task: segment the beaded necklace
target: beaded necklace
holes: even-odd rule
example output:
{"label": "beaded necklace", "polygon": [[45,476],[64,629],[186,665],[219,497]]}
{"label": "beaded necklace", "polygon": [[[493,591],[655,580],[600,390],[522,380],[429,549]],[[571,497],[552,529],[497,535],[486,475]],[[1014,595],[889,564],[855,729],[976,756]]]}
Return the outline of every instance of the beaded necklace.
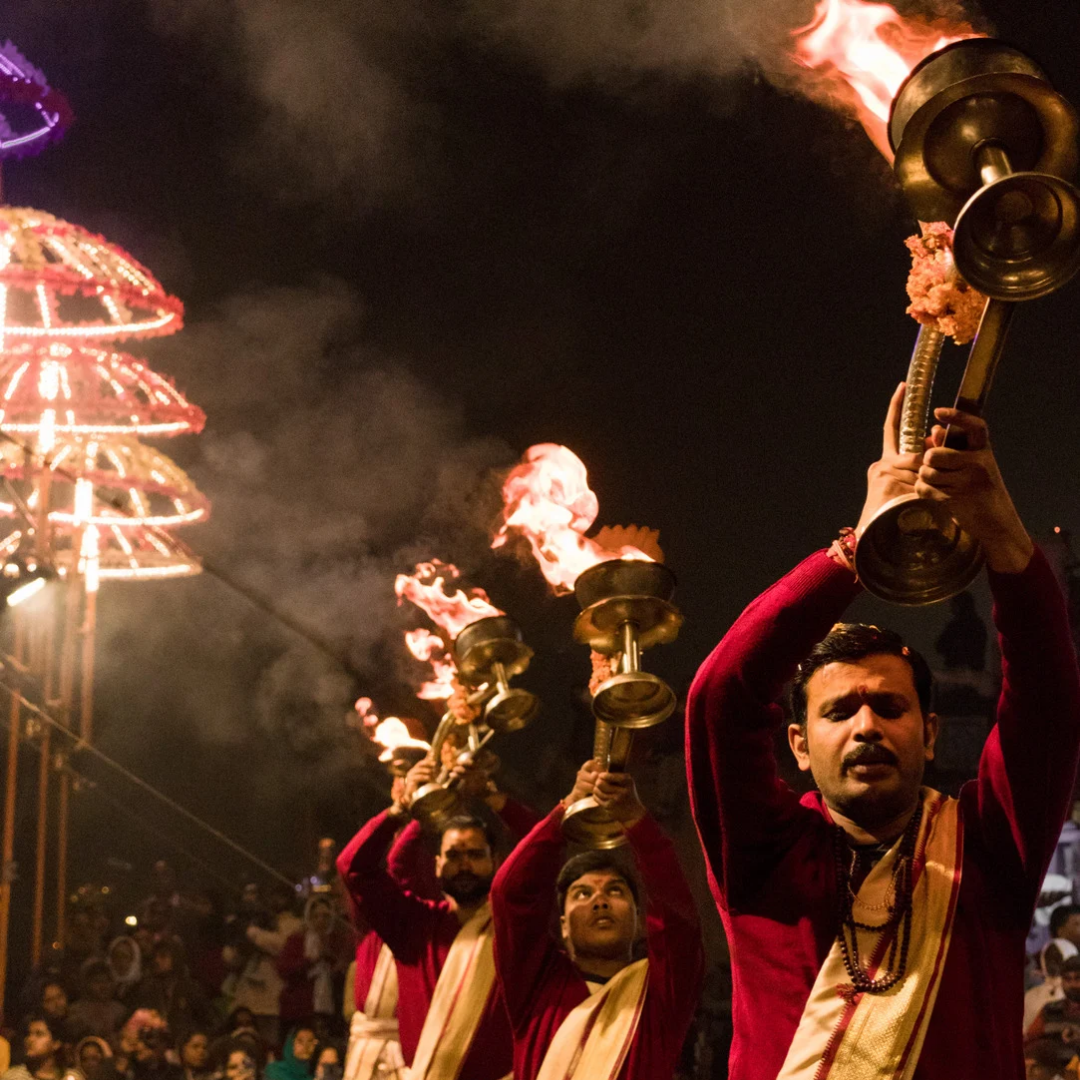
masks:
{"label": "beaded necklace", "polygon": [[[869,910],[888,910],[888,917],[882,925],[870,925],[857,921],[853,910],[857,897],[851,883],[852,865],[858,854],[851,852],[842,829],[834,829],[834,850],[837,880],[838,920],[838,938],[845,967],[852,983],[852,993],[882,994],[892,988],[905,975],[911,934],[914,854],[922,816],[921,800],[903,835],[893,868],[888,900],[882,905],[859,905]],[[858,933],[859,929],[879,934],[893,931],[887,955],[879,968],[884,974],[872,979],[866,974],[859,948]]]}

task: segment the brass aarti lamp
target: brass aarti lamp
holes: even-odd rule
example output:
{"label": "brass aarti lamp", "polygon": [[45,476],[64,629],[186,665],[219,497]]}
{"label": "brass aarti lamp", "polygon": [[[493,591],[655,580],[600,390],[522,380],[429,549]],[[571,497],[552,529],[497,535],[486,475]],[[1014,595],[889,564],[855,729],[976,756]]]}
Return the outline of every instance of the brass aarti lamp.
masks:
{"label": "brass aarti lamp", "polygon": [[[1055,91],[1040,68],[1020,51],[997,40],[981,38],[956,42],[927,57],[908,77],[893,102],[889,134],[896,156],[895,171],[914,213],[922,221],[954,221],[954,255],[957,273],[989,298],[954,407],[974,415],[982,415],[1016,304],[1060,290],[1080,269],[1080,191],[1070,182],[1078,169],[1077,115],[1070,103]],[[856,549],[856,569],[869,592],[897,604],[919,606],[942,601],[964,590],[979,573],[984,557],[979,545],[937,504],[911,494],[888,502],[864,529]],[[945,336],[922,326],[909,369],[900,440],[900,452],[922,453],[929,420],[930,396]],[[945,445],[963,448],[963,433],[950,432]]]}
{"label": "brass aarti lamp", "polygon": [[[676,582],[675,575],[663,564],[649,561],[619,559],[602,562],[579,575],[573,588],[582,610],[574,624],[574,639],[607,657],[618,657],[618,670],[597,687],[591,706],[596,720],[593,755],[609,771],[623,771],[628,763],[634,730],[660,724],[675,710],[676,694],[664,680],[641,669],[641,653],[654,645],[675,641],[684,618],[671,601]],[[610,849],[626,842],[622,825],[590,796],[571,805],[564,816],[563,833],[569,841],[598,849]]]}
{"label": "brass aarti lamp", "polygon": [[[453,645],[459,679],[470,691],[468,705],[482,710],[477,721],[468,725],[468,745],[457,757],[455,765],[473,762],[495,734],[521,730],[536,717],[540,703],[535,694],[510,685],[510,678],[526,670],[534,651],[524,643],[520,629],[513,620],[504,615],[479,619],[460,631]],[[418,788],[411,801],[410,810],[415,816],[435,825],[456,813],[461,808],[461,799],[449,767],[444,766],[435,780]],[[459,721],[449,710],[442,718],[434,736],[428,758],[433,762],[441,762],[443,745]]]}

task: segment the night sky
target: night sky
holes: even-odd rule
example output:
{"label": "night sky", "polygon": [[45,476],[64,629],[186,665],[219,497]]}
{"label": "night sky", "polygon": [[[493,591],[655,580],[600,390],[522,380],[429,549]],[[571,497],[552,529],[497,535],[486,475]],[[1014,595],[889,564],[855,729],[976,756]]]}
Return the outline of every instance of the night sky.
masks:
{"label": "night sky", "polygon": [[[208,412],[207,432],[164,445],[215,503],[212,521],[182,534],[210,563],[326,637],[360,679],[270,619],[211,574],[175,584],[112,586],[103,593],[97,726],[104,749],[277,866],[294,869],[323,830],[342,838],[385,803],[386,780],[344,723],[358,693],[434,724],[435,713],[410,697],[422,672],[404,659],[400,631],[423,622],[394,607],[393,575],[421,557],[450,559],[521,623],[539,656],[523,681],[545,698],[541,720],[501,746],[507,785],[547,806],[588,749],[587,654],[569,638],[575,602],[551,597],[533,563],[487,551],[502,474],[532,442],[565,442],[588,464],[603,523],[658,527],[687,622],[678,643],[645,656],[682,694],[702,658],[755,593],[857,516],[889,393],[903,376],[917,328],[904,313],[909,219],[883,161],[855,123],[793,91],[773,36],[757,34],[756,14],[788,29],[807,21],[814,4],[636,0],[613,7],[595,27],[565,0],[536,0],[551,25],[496,20],[517,2],[202,0],[6,0],[0,29],[69,96],[78,120],[61,146],[4,170],[4,197],[98,230],[145,262],[187,306],[187,328],[175,338],[133,347]],[[1076,284],[1020,313],[990,401],[990,426],[1006,478],[1030,531],[1080,530],[1080,293]],[[186,869],[187,857],[145,827],[163,829],[233,882],[246,870],[232,857],[100,770],[88,767],[100,785],[75,803],[76,874],[123,882],[122,864],[166,854]],[[1066,96],[1080,102],[1080,11],[1074,3],[988,1],[969,14],[1037,57]],[[911,614],[860,602],[855,615],[895,626],[927,650],[949,614],[946,606]],[[29,896],[30,793],[21,801],[19,902]],[[731,31],[714,58],[695,34],[710,10]],[[951,401],[964,354],[948,349],[935,401]],[[658,748],[678,748],[679,721],[650,736]],[[138,809],[141,824],[116,811],[102,793]]]}

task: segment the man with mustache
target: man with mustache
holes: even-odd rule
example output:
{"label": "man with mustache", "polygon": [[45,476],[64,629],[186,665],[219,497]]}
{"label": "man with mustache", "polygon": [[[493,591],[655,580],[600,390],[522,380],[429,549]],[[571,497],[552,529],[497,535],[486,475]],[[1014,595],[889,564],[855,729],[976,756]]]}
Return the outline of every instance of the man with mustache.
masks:
{"label": "man with mustache", "polygon": [[[687,761],[692,807],[732,956],[734,1036],[730,1061],[731,1080],[954,1080],[958,1077],[1019,1080],[1023,1075],[1021,1022],[1026,935],[1046,868],[1070,806],[1080,744],[1080,681],[1061,592],[1047,561],[1025,531],[999,473],[983,420],[953,409],[937,409],[937,419],[967,435],[967,450],[947,448],[939,425],[921,455],[898,453],[902,384],[891,401],[880,459],[871,467],[860,529],[844,531],[832,548],[813,554],[747,608],[698,672],[687,705]],[[891,632],[868,626],[834,625],[860,590],[852,557],[860,530],[887,501],[910,492],[939,502],[984,547],[1002,656],[1002,689],[995,726],[986,741],[976,778],[953,800],[922,786],[925,763],[932,759],[940,722],[931,709],[931,678],[925,661]],[[773,746],[785,718],[777,698],[792,681],[787,738],[800,770],[811,773],[818,789],[800,797],[778,778]]]}
{"label": "man with mustache", "polygon": [[[497,873],[492,893],[498,975],[514,1032],[514,1080],[650,1080],[672,1076],[698,1000],[705,965],[696,907],[671,841],[645,811],[630,775],[603,772],[599,762],[589,761],[579,771],[573,791],[518,846]],[[591,850],[566,861],[562,825],[565,808],[592,795],[624,828],[648,897],[647,909],[631,871],[618,853]],[[562,949],[549,933],[553,897],[557,897]],[[635,945],[645,929],[645,956],[635,960]]]}
{"label": "man with mustache", "polygon": [[[341,854],[338,867],[359,913],[394,955],[398,986],[397,1012],[401,1049],[412,1080],[502,1080],[512,1068],[512,1037],[495,977],[491,915],[487,898],[498,863],[489,827],[483,819],[467,816],[452,818],[441,827],[435,873],[444,898],[435,901],[416,895],[393,878],[382,865],[398,828],[408,817],[407,807],[414,792],[436,778],[437,767],[426,759],[411,769],[399,799],[388,810],[370,820]],[[481,794],[516,838],[528,833],[537,818],[530,810],[494,790],[486,774],[475,766],[458,765],[454,771],[464,793]],[[413,820],[403,832],[406,843],[419,842],[421,825]]]}

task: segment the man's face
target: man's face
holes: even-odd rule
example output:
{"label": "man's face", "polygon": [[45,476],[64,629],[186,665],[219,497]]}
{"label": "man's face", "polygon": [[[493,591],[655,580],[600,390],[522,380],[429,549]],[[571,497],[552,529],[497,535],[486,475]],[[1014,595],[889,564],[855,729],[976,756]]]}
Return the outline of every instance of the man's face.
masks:
{"label": "man's face", "polygon": [[309,922],[313,930],[321,936],[326,936],[330,931],[333,919],[333,913],[328,905],[321,903],[312,906],[309,916]]}
{"label": "man's face", "polygon": [[152,964],[154,973],[158,975],[167,975],[172,973],[174,965],[173,959],[173,955],[170,949],[164,948],[159,948],[154,951],[152,958]]}
{"label": "man's face", "polygon": [[443,890],[461,905],[479,904],[488,894],[496,868],[493,854],[484,834],[479,828],[449,829],[443,834],[439,856],[436,861],[436,872]]}
{"label": "man's face", "polygon": [[1076,914],[1071,914],[1066,920],[1066,922],[1061,929],[1059,936],[1067,940],[1076,945],[1080,946],[1080,915]]}
{"label": "man's face", "polygon": [[111,976],[107,973],[102,972],[94,975],[88,982],[87,986],[88,996],[95,1001],[102,1002],[109,1001],[113,995],[113,986]]}
{"label": "man's face", "polygon": [[1062,976],[1062,988],[1066,998],[1072,1002],[1080,1004],[1080,971],[1072,970],[1066,970]]}
{"label": "man's face", "polygon": [[68,1003],[67,996],[63,988],[57,984],[49,984],[44,989],[42,996],[42,1011],[52,1017],[63,1017],[67,1014]]}
{"label": "man's face", "polygon": [[317,1044],[317,1039],[313,1030],[301,1028],[295,1035],[293,1045],[293,1054],[297,1060],[306,1062],[310,1060]]}
{"label": "man's face", "polygon": [[93,1068],[101,1063],[104,1057],[101,1047],[95,1042],[88,1042],[83,1045],[79,1051],[79,1065],[82,1071],[88,1075]]}
{"label": "man's face", "polygon": [[927,761],[932,759],[938,724],[935,714],[923,717],[910,664],[902,657],[878,653],[858,661],[829,663],[816,670],[806,685],[807,715],[805,734],[793,723],[789,728],[789,741],[800,769],[811,773],[828,806],[865,828],[887,823],[915,805]]}
{"label": "man's face", "polygon": [[599,870],[585,874],[573,882],[567,892],[560,924],[564,942],[572,959],[579,960],[591,957],[608,960],[629,959],[638,929],[637,907],[625,877],[614,870]]}
{"label": "man's face", "polygon": [[114,967],[121,975],[125,975],[135,962],[135,952],[133,944],[126,940],[120,940],[112,948],[109,955]]}
{"label": "man's face", "polygon": [[30,1023],[24,1041],[24,1048],[27,1059],[37,1064],[43,1062],[56,1053],[59,1047],[58,1043],[53,1037],[47,1024],[38,1020]]}

